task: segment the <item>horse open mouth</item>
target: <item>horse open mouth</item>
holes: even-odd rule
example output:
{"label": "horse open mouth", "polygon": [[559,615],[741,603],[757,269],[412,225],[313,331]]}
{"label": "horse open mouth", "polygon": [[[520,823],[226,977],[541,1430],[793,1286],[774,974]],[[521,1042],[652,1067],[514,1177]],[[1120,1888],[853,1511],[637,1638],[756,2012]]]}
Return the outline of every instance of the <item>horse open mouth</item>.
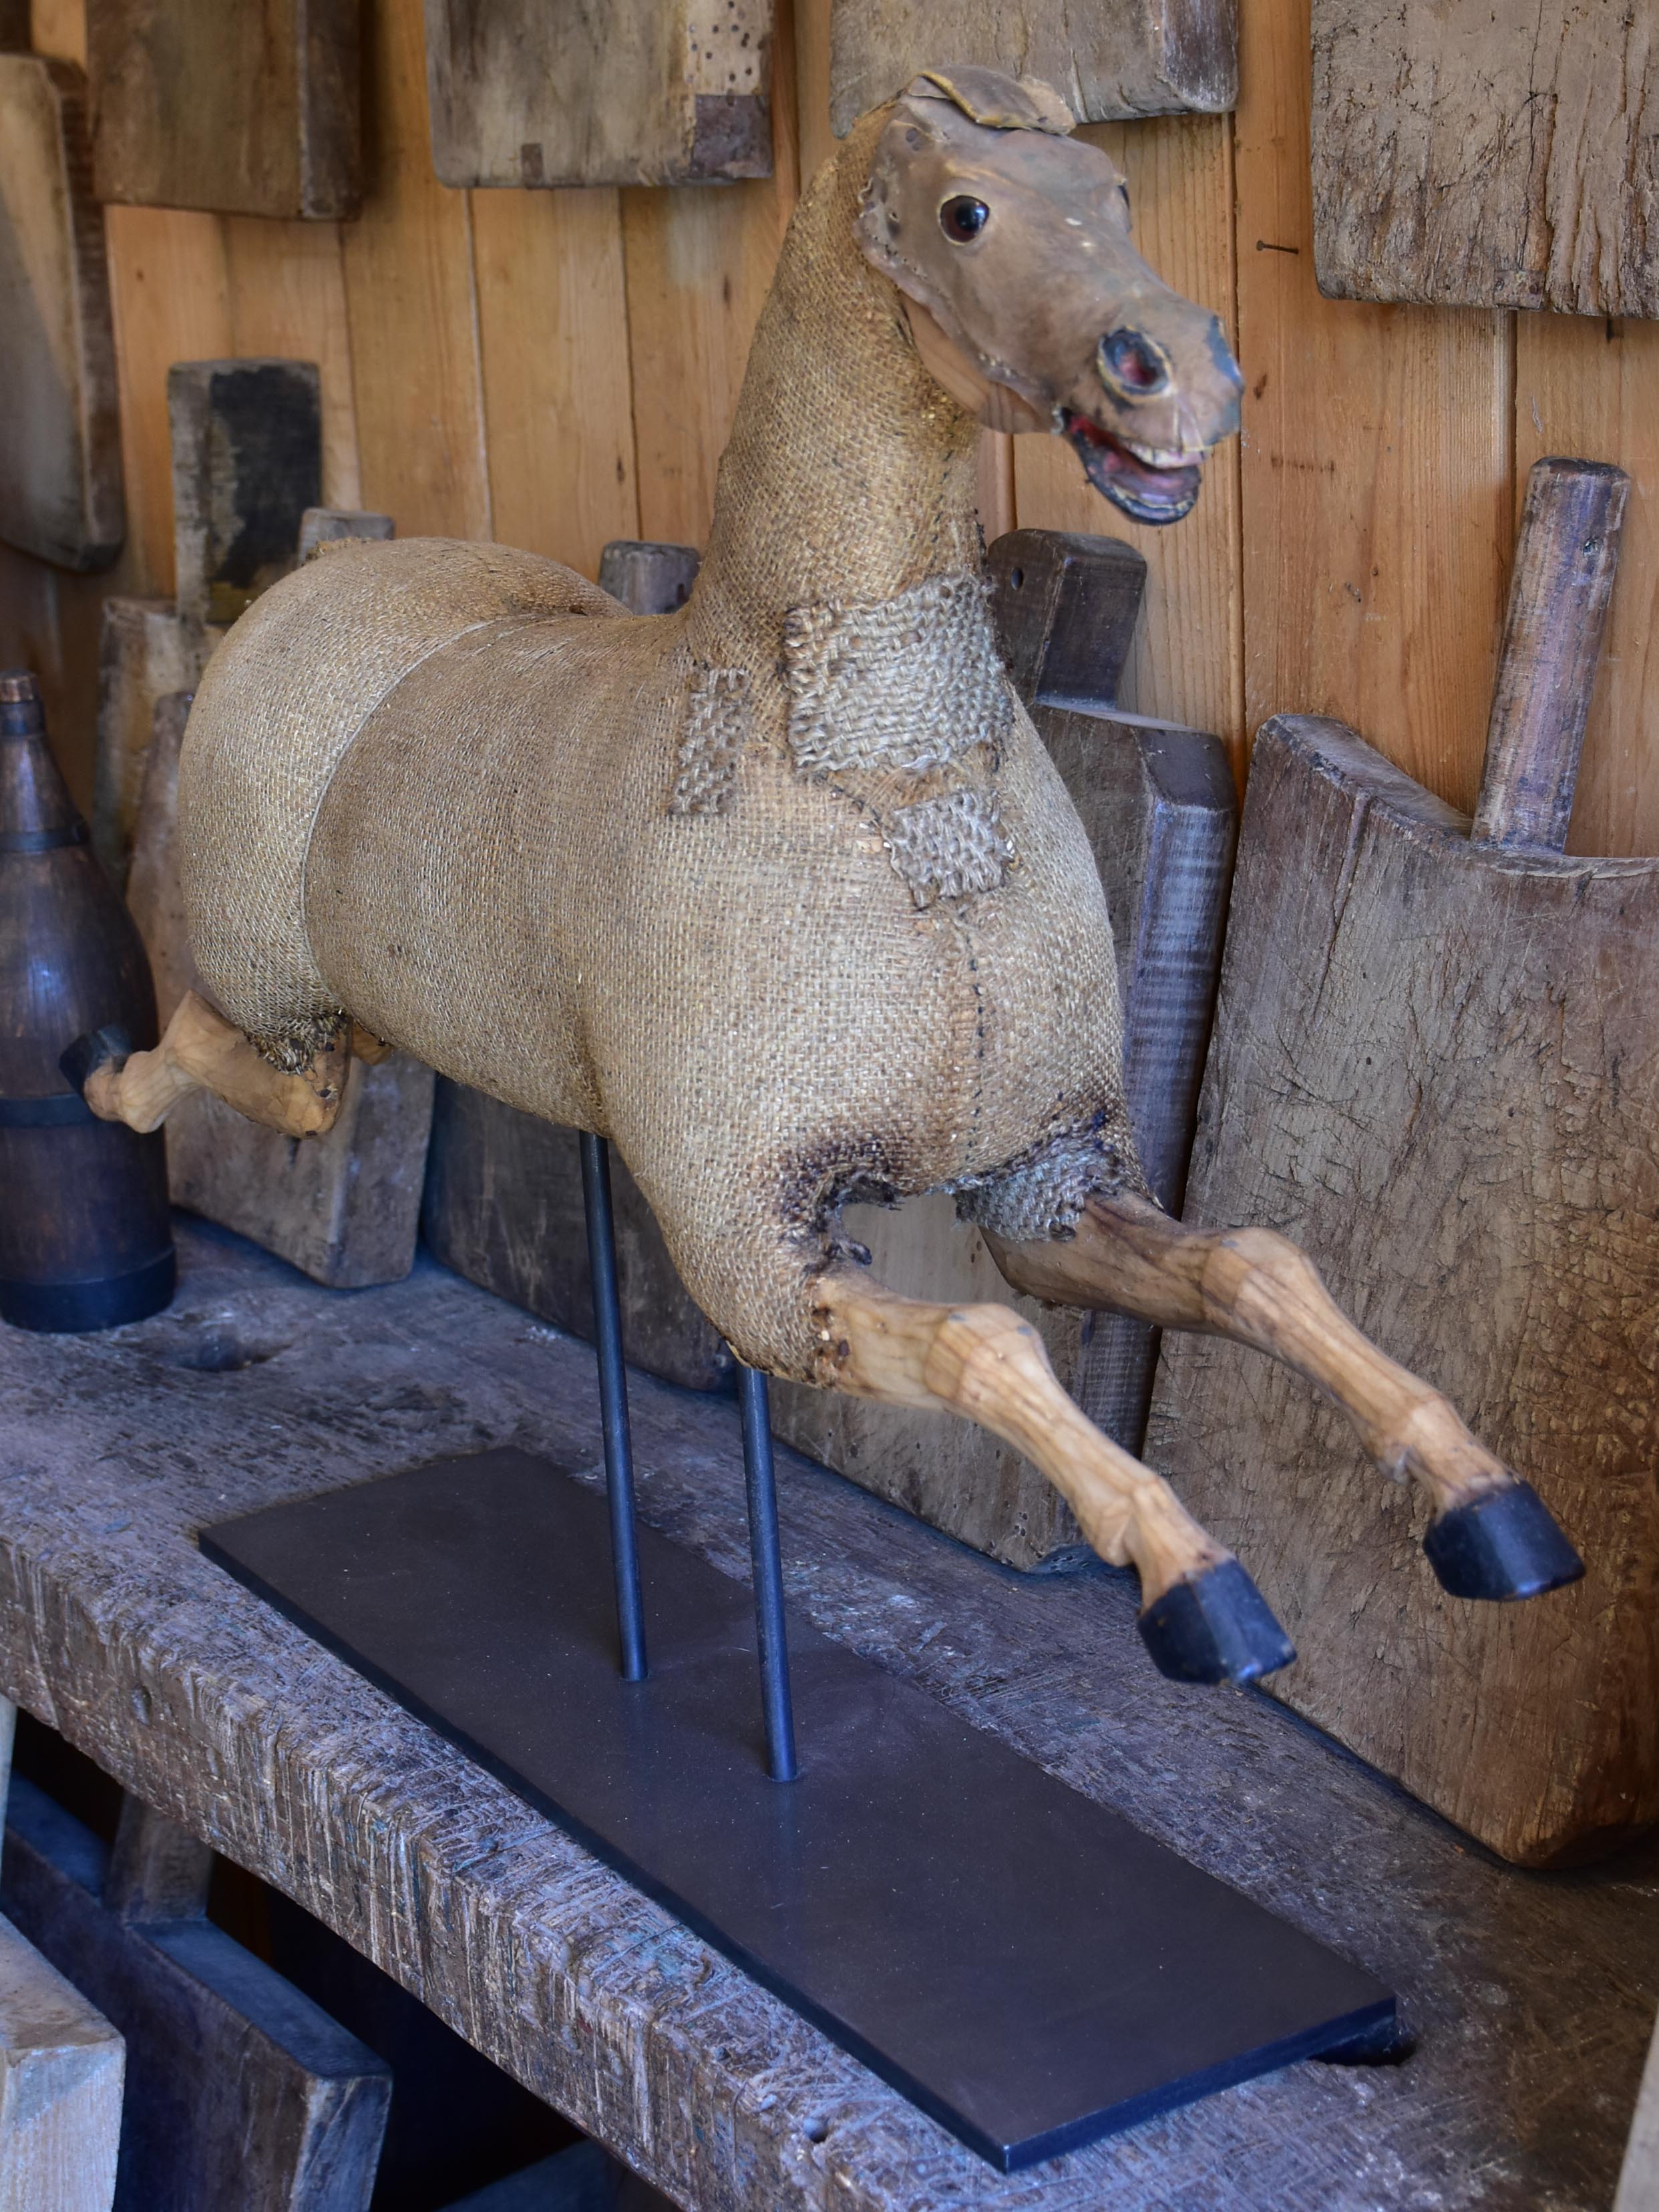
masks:
{"label": "horse open mouth", "polygon": [[1202,462],[1135,447],[1069,409],[1063,410],[1065,433],[1081,459],[1085,472],[1095,489],[1136,521],[1158,526],[1184,519],[1195,504],[1201,484]]}

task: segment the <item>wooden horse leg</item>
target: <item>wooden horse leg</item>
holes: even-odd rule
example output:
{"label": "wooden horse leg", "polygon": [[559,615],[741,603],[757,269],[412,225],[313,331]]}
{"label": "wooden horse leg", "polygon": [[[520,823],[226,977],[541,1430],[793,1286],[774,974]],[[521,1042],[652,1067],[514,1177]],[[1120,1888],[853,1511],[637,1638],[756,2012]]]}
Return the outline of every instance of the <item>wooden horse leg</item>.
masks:
{"label": "wooden horse leg", "polygon": [[1142,1585],[1140,1633],[1160,1670],[1180,1680],[1244,1682],[1290,1663],[1295,1651],[1242,1565],[1193,1521],[1166,1482],[1103,1435],[1060,1386],[1036,1332],[1011,1309],[990,1304],[954,1307],[895,1296],[853,1265],[836,1264],[817,1279],[813,1320],[821,1346],[819,1380],[827,1386],[895,1405],[951,1411],[982,1425],[1028,1456],[1068,1500],[1092,1549],[1114,1565],[1135,1565]]}
{"label": "wooden horse leg", "polygon": [[62,1058],[64,1070],[99,1118],[122,1122],[142,1133],[158,1128],[173,1106],[195,1090],[205,1089],[250,1119],[295,1138],[325,1133],[336,1119],[351,1049],[349,1032],[344,1030],[301,1071],[289,1073],[276,1067],[237,1030],[193,990],[181,1000],[155,1050],[131,1052],[120,1035],[106,1030],[78,1040]]}
{"label": "wooden horse leg", "polygon": [[1370,1457],[1387,1475],[1414,1477],[1432,1501],[1436,1516],[1425,1540],[1425,1552],[1443,1587],[1457,1596],[1497,1599],[1528,1597],[1576,1580],[1583,1565],[1539,1498],[1474,1437],[1444,1397],[1381,1352],[1336,1307],[1307,1256],[1285,1237],[1267,1230],[1202,1231],[1183,1226],[1145,1197],[1090,1199],[1072,1237],[1011,1244],[987,1237],[1000,1267],[1012,1286],[1042,1298],[1084,1307],[1115,1309],[1162,1326],[1225,1335],[1276,1357],[1322,1389],[1346,1412]]}

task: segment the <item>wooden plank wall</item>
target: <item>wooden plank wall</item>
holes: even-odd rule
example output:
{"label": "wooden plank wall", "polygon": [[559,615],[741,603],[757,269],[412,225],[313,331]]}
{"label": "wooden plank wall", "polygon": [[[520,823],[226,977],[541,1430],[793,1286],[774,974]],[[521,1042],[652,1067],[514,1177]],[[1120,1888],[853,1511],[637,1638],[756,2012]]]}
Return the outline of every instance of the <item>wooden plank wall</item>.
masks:
{"label": "wooden plank wall", "polygon": [[[1340,714],[1455,804],[1473,801],[1519,490],[1531,459],[1551,450],[1620,461],[1635,478],[1622,575],[1589,736],[1573,843],[1581,850],[1659,853],[1659,775],[1644,775],[1659,685],[1659,325],[1324,302],[1314,289],[1308,162],[1308,0],[1252,0],[1243,15],[1243,96],[1237,116],[1103,126],[1095,133],[1127,168],[1142,245],[1170,280],[1218,308],[1236,336],[1247,377],[1244,438],[1215,460],[1197,515],[1171,532],[1131,530],[1086,489],[1072,454],[1054,443],[987,440],[987,532],[1020,524],[1120,531],[1144,546],[1152,569],[1130,702],[1224,732],[1243,768],[1248,732],[1279,709]],[[108,219],[132,533],[119,566],[104,579],[62,578],[0,548],[0,653],[35,661],[46,677],[67,767],[83,800],[89,793],[97,605],[105,591],[166,592],[172,583],[164,375],[173,359],[261,350],[319,360],[327,413],[326,499],[391,511],[400,532],[501,538],[593,569],[610,536],[701,541],[749,339],[799,182],[828,154],[828,0],[778,1],[775,178],[736,186],[581,192],[448,191],[428,161],[420,0],[365,0],[369,192],[362,222],[340,228],[115,208]],[[36,46],[79,58],[82,0],[33,0]]]}

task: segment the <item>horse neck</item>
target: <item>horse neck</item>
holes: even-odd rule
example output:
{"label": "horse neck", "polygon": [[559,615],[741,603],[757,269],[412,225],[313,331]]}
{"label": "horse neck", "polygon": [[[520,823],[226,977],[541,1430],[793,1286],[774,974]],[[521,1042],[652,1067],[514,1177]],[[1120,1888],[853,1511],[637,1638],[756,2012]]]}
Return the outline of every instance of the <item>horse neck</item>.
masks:
{"label": "horse neck", "polygon": [[980,568],[981,544],[976,511],[977,425],[923,369],[903,323],[896,290],[865,261],[854,235],[859,198],[883,117],[864,122],[813,182],[790,224],[770,294],[757,327],[729,444],[720,463],[710,541],[688,617],[693,648],[708,661],[767,665],[775,658],[783,617],[795,606],[884,600],[931,575]]}

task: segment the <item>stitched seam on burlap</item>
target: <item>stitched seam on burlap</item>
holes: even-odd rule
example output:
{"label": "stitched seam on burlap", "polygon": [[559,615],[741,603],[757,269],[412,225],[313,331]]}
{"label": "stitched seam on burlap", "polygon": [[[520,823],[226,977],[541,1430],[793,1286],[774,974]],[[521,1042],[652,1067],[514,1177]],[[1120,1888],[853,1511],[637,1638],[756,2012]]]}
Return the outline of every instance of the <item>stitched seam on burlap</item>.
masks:
{"label": "stitched seam on burlap", "polygon": [[921,775],[948,764],[976,744],[1001,739],[1012,720],[1012,699],[988,614],[988,588],[978,576],[962,571],[932,577],[886,601],[811,605],[789,610],[783,626],[784,673],[790,700],[787,735],[797,769],[804,775],[862,768],[899,768]]}
{"label": "stitched seam on burlap", "polygon": [[884,838],[893,867],[909,889],[915,906],[925,908],[940,898],[959,898],[1001,887],[1014,854],[1013,842],[1001,830],[999,795],[963,787],[915,805],[893,810],[885,822]]}
{"label": "stitched seam on burlap", "polygon": [[683,738],[677,753],[678,774],[669,803],[671,814],[718,814],[726,811],[735,793],[736,770],[750,732],[749,672],[742,668],[719,668],[699,663],[691,684]]}
{"label": "stitched seam on burlap", "polygon": [[465,636],[490,627],[502,619],[497,615],[470,623],[433,644],[398,672],[360,716],[358,722],[332,762],[305,827],[300,866],[298,924],[307,956],[320,977],[320,969],[312,949],[307,920],[309,860],[318,823],[336,777],[368,725],[394,691],[428,660]]}

